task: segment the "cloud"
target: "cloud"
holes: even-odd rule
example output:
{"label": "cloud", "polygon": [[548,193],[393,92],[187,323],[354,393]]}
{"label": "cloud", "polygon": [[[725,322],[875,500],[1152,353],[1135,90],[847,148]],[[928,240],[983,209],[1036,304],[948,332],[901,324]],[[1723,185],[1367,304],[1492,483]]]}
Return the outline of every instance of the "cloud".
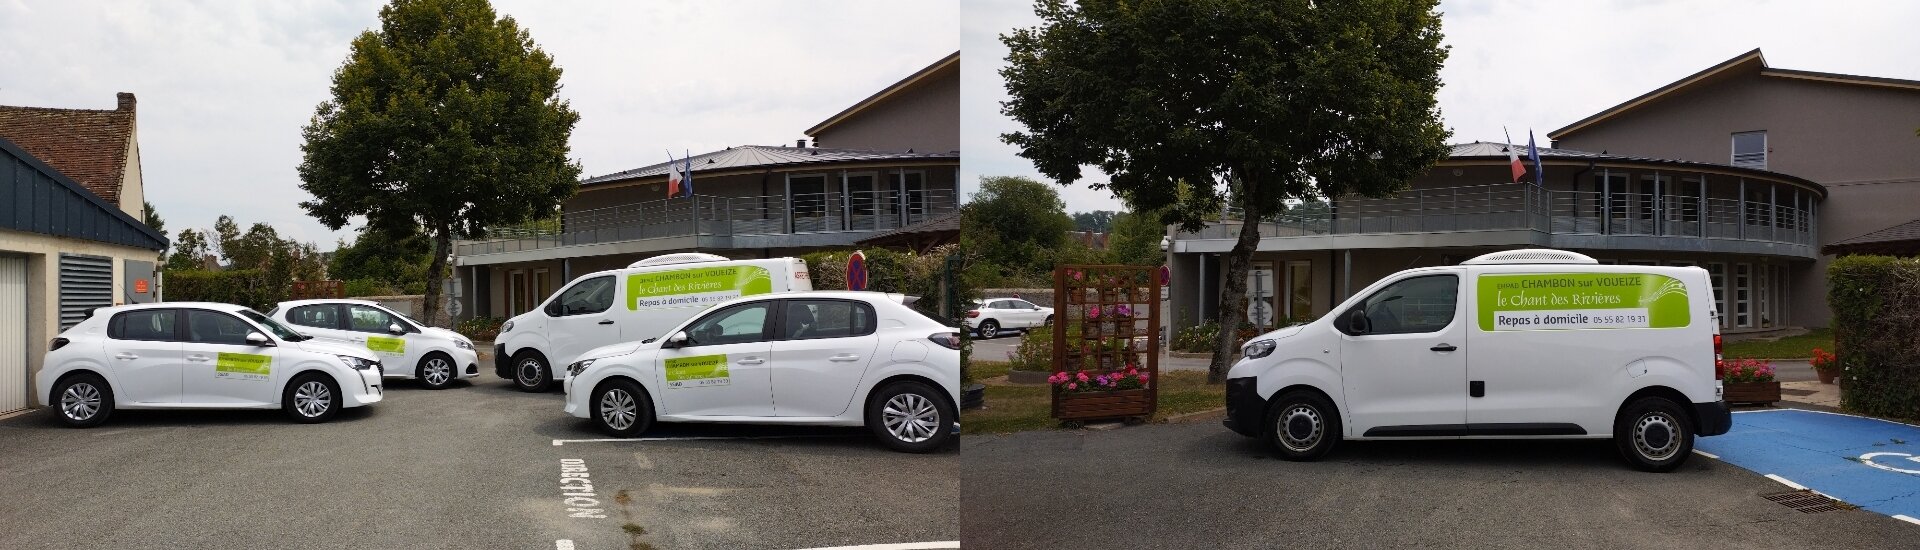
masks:
{"label": "cloud", "polygon": [[[296,204],[312,197],[298,188],[300,129],[329,95],[330,76],[346,58],[351,38],[378,25],[379,1],[22,2],[0,1],[0,104],[110,110],[116,92],[131,91],[138,96],[142,168],[149,198],[171,228],[208,227],[223,213],[243,223],[269,222],[283,234],[331,249],[336,238],[351,238],[351,230],[331,231],[306,215]],[[665,161],[666,150],[702,152],[734,145],[792,143],[809,126],[958,49],[958,1],[800,3],[760,0],[717,2],[552,2],[504,0],[494,3],[497,12],[514,18],[564,68],[561,96],[583,115],[571,138],[572,153],[589,175],[609,173]]]}

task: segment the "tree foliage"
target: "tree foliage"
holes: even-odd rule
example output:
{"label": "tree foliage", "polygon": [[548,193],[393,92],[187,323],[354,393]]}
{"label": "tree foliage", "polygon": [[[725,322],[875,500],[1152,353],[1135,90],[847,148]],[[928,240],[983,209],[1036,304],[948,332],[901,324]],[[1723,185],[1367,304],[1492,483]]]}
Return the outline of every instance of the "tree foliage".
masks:
{"label": "tree foliage", "polygon": [[1074,226],[1056,189],[1030,178],[1014,176],[981,177],[981,187],[963,207],[962,224],[963,247],[979,255],[981,262],[991,267],[996,279],[1017,278],[1049,272],[1069,241],[1067,234]]}
{"label": "tree foliage", "polygon": [[1084,212],[1075,212],[1071,214],[1074,221],[1076,230],[1083,231],[1105,232],[1111,230],[1114,218],[1119,212],[1108,210],[1095,210]]}
{"label": "tree foliage", "polygon": [[[1011,52],[1002,74],[1009,97],[1002,109],[1026,129],[1001,136],[1048,177],[1067,185],[1080,180],[1082,165],[1096,166],[1112,178],[1105,186],[1131,205],[1173,205],[1165,220],[1192,230],[1219,214],[1218,203],[1231,203],[1252,220],[1283,211],[1289,198],[1393,194],[1448,153],[1435,95],[1445,54],[1435,0],[1363,0],[1343,2],[1241,0],[1039,1],[1035,10],[1044,24],[1001,36]],[[1228,260],[1220,318],[1237,320],[1245,306],[1245,276],[1258,240],[1257,225],[1245,223]],[[1223,379],[1232,341],[1222,335],[1216,347],[1209,379]]]}
{"label": "tree foliage", "polygon": [[1167,228],[1161,221],[1162,211],[1152,210],[1120,213],[1114,216],[1105,254],[1107,263],[1157,266],[1165,263],[1165,252],[1160,248]]}
{"label": "tree foliage", "polygon": [[352,244],[342,240],[330,259],[329,272],[333,278],[356,282],[361,286],[376,286],[404,293],[424,292],[426,275],[431,259],[431,244],[427,238],[417,232],[397,232],[371,227],[362,227]]}
{"label": "tree foliage", "polygon": [[434,323],[452,238],[479,235],[488,226],[518,223],[551,214],[575,189],[581,167],[567,158],[569,134],[580,116],[558,97],[561,70],[512,17],[498,17],[487,0],[394,0],[380,10],[380,27],[355,37],[347,61],[334,73],[330,99],[320,104],[303,133],[302,187],[316,198],[300,205],[324,224],[337,230],[357,215],[384,231],[420,230],[433,244],[427,276],[425,321]]}
{"label": "tree foliage", "polygon": [[203,269],[205,258],[211,254],[210,246],[204,232],[190,228],[180,229],[173,243],[173,253],[168,256],[164,266],[168,271]]}

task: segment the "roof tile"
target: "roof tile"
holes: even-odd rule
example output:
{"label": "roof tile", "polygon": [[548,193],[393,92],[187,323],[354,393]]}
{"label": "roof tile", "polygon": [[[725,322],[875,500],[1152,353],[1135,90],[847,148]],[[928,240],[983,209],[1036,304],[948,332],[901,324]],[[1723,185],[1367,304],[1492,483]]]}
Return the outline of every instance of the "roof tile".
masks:
{"label": "roof tile", "polygon": [[119,110],[98,110],[0,106],[0,136],[58,170],[110,204],[118,205],[135,117],[130,94],[124,94]]}

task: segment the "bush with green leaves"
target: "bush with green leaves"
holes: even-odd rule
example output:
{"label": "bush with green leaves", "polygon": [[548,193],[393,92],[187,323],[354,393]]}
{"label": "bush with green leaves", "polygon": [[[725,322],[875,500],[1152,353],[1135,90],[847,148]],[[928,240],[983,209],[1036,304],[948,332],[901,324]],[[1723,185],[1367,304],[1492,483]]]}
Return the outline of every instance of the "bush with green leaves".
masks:
{"label": "bush with green leaves", "polygon": [[286,280],[270,276],[265,269],[242,269],[222,271],[194,270],[172,270],[165,273],[163,283],[163,295],[165,300],[173,302],[199,301],[235,304],[245,306],[260,312],[269,311],[288,296],[289,289]]}
{"label": "bush with green leaves", "polygon": [[498,335],[500,328],[506,320],[500,317],[479,317],[461,321],[455,326],[455,331],[477,342],[493,341]]}
{"label": "bush with green leaves", "polygon": [[1836,353],[1842,380],[1842,405],[1845,409],[1870,415],[1906,419],[1920,418],[1920,332],[1912,329],[1920,324],[1920,259],[1879,256],[1846,256],[1835,260],[1828,269],[1829,305],[1833,313]]}

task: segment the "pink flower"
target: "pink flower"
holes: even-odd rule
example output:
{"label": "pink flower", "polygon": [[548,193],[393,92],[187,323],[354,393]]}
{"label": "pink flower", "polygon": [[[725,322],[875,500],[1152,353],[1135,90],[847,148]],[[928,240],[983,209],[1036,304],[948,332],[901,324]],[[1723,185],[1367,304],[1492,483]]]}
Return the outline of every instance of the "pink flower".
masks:
{"label": "pink flower", "polygon": [[1081,382],[1089,381],[1090,377],[1083,371],[1082,371],[1077,374],[1077,380]]}
{"label": "pink flower", "polygon": [[1083,275],[1080,271],[1076,270],[1072,270],[1069,272],[1074,280],[1082,280]]}
{"label": "pink flower", "polygon": [[1100,316],[1100,308],[1096,308],[1088,309],[1087,316],[1090,319],[1098,319]]}
{"label": "pink flower", "polygon": [[1138,379],[1143,385],[1148,381],[1148,377],[1145,373],[1136,374]]}
{"label": "pink flower", "polygon": [[1068,383],[1066,387],[1070,390],[1074,390],[1078,388],[1076,383]]}

